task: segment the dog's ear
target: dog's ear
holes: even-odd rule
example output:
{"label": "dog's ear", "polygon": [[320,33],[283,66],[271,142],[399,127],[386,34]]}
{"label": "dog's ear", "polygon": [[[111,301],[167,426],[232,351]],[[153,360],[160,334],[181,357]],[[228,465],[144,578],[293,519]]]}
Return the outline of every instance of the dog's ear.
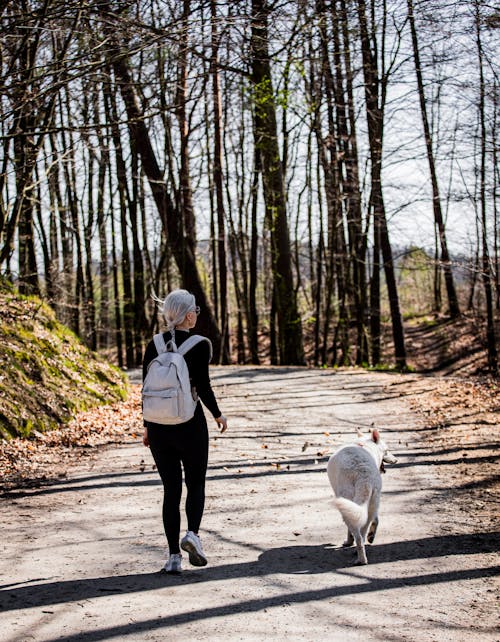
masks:
{"label": "dog's ear", "polygon": [[378,443],[380,439],[380,435],[378,429],[373,429],[371,430],[372,440],[376,443]]}

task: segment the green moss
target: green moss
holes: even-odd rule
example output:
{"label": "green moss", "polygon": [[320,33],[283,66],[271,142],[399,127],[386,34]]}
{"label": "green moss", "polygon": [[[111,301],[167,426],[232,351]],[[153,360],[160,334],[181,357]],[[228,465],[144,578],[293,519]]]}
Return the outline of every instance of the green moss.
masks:
{"label": "green moss", "polygon": [[0,344],[2,348],[0,355],[0,439],[7,439],[14,436],[27,437],[34,430],[43,431],[52,429],[72,419],[77,412],[104,403],[111,403],[127,397],[127,380],[123,373],[86,348],[72,331],[58,322],[52,310],[38,298],[19,296],[10,285],[0,278],[0,307],[3,312],[0,324]]}

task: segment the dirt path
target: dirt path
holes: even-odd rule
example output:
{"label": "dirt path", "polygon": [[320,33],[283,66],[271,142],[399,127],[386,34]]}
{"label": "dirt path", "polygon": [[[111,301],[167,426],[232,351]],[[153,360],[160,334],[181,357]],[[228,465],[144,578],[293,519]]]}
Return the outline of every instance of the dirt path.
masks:
{"label": "dirt path", "polygon": [[[101,451],[85,468],[79,467],[57,484],[15,493],[1,500],[2,526],[0,570],[0,637],[3,642],[95,642],[103,640],[222,640],[447,641],[499,641],[495,594],[498,588],[498,532],[480,532],[458,507],[446,502],[446,489],[435,474],[434,460],[416,439],[422,427],[398,389],[396,375],[346,371],[227,367],[213,369],[213,383],[231,427],[226,435],[217,439],[212,432],[207,501],[201,536],[210,564],[202,570],[187,566],[180,578],[159,574],[166,552],[160,517],[161,489],[149,454],[137,440]],[[400,462],[385,474],[379,529],[375,544],[368,548],[369,566],[353,567],[354,550],[339,548],[345,534],[339,514],[332,508],[331,493],[324,467],[330,453],[359,427],[366,431],[372,424],[379,427]]]}

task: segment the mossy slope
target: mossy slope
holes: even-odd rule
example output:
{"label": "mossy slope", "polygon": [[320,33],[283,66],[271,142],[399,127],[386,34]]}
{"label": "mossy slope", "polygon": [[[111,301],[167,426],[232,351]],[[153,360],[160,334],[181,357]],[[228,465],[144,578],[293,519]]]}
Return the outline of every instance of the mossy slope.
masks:
{"label": "mossy slope", "polygon": [[113,402],[125,398],[127,393],[127,382],[125,376],[117,369],[86,348],[72,331],[57,321],[52,310],[38,298],[22,296],[4,281],[0,281],[0,439],[16,436],[28,436],[34,430],[45,431],[68,421],[78,412],[99,404]]}

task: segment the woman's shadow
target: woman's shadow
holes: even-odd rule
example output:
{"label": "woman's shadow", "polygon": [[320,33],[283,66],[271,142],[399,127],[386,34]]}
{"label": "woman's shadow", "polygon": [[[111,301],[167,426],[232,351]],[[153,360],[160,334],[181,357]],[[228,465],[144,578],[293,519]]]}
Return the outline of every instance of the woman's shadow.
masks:
{"label": "woman's shadow", "polygon": [[[255,560],[210,566],[200,569],[189,569],[179,577],[154,572],[63,580],[47,578],[38,578],[26,582],[0,585],[0,609],[6,611],[31,607],[37,607],[122,593],[123,594],[160,589],[172,585],[219,581],[269,575],[288,574],[311,574],[334,573],[354,567],[356,562],[355,547],[346,548],[329,543],[312,545],[293,545],[275,548],[262,552]],[[367,549],[368,565],[389,564],[405,561],[456,555],[462,556],[498,552],[500,532],[477,534],[436,535],[424,538],[370,545]],[[459,571],[438,573],[432,579],[425,575],[414,580],[417,584],[436,581],[482,577],[500,572],[498,567],[488,565]]]}

